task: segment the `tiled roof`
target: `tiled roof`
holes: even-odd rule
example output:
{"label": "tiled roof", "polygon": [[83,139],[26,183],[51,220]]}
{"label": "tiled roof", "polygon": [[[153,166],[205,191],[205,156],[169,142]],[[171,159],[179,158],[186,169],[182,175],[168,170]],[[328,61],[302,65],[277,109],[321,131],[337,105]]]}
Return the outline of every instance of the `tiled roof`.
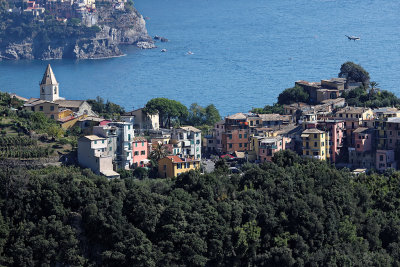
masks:
{"label": "tiled roof", "polygon": [[181,163],[179,162],[184,162],[182,159],[177,156],[167,156],[167,158],[169,158],[172,162],[177,163],[175,162]]}
{"label": "tiled roof", "polygon": [[340,109],[342,110],[337,111],[338,114],[343,113],[341,114],[345,113],[349,113],[349,114],[351,113],[356,114],[354,113],[358,114],[363,113],[369,110],[370,110],[370,108],[358,107],[346,107],[344,108]]}
{"label": "tiled roof", "polygon": [[234,114],[225,118],[229,119],[246,119],[246,116],[242,113],[238,113]]}
{"label": "tiled roof", "polygon": [[355,131],[354,129],[354,133],[361,133],[365,131],[369,130],[369,128],[361,127],[357,128]]}
{"label": "tiled roof", "polygon": [[313,129],[307,129],[303,131],[304,134],[313,133],[326,133],[323,131],[319,130],[315,128],[311,128]]}
{"label": "tiled roof", "polygon": [[144,137],[136,137],[132,139],[134,140],[132,141],[137,142],[147,142],[147,139]]}
{"label": "tiled roof", "polygon": [[59,104],[60,107],[74,108],[78,108],[86,101],[82,100],[56,100],[55,103]]}
{"label": "tiled roof", "polygon": [[104,140],[105,138],[100,137],[96,135],[89,135],[82,137],[92,141],[99,140]]}
{"label": "tiled roof", "polygon": [[179,128],[187,131],[200,132],[202,131],[192,126],[182,126],[184,127],[181,127]]}

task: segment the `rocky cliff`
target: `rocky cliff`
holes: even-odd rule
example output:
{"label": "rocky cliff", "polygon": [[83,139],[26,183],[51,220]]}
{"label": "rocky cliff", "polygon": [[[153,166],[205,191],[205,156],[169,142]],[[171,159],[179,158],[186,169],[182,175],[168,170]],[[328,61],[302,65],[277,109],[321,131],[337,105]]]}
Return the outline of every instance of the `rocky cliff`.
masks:
{"label": "rocky cliff", "polygon": [[0,59],[8,59],[12,60],[25,59],[39,59],[43,60],[67,58],[80,59],[90,59],[114,57],[123,55],[120,49],[120,45],[135,45],[141,48],[154,48],[154,42],[147,32],[145,21],[141,15],[133,8],[128,11],[111,10],[104,7],[97,10],[98,21],[98,26],[96,26],[97,31],[89,37],[85,36],[73,36],[65,38],[61,40],[56,36],[51,36],[43,41],[43,38],[38,38],[33,35],[24,38],[20,40],[14,40],[7,43],[0,42]]}

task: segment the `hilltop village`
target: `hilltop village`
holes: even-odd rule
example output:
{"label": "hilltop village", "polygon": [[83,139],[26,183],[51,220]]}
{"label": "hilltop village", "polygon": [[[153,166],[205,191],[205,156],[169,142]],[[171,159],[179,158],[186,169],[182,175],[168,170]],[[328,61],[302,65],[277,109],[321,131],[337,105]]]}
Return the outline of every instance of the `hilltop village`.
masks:
{"label": "hilltop village", "polygon": [[[75,162],[82,167],[91,169],[94,173],[111,178],[120,177],[121,170],[133,170],[139,168],[158,168],[155,176],[160,178],[175,177],[181,173],[199,169],[205,171],[212,170],[217,157],[229,162],[232,172],[240,172],[241,165],[246,162],[260,163],[269,162],[278,151],[291,150],[304,157],[331,162],[340,168],[346,167],[357,173],[369,170],[384,171],[390,168],[397,169],[399,157],[400,129],[400,110],[393,107],[384,107],[372,109],[367,107],[349,106],[341,96],[361,87],[363,82],[348,81],[344,78],[333,78],[318,82],[296,81],[294,89],[308,93],[308,103],[299,102],[282,105],[280,114],[276,113],[265,114],[252,112],[232,114],[217,122],[210,128],[201,130],[191,125],[176,125],[172,127],[165,127],[158,112],[150,112],[144,108],[122,113],[117,119],[106,119],[92,110],[92,106],[85,100],[70,100],[60,97],[60,88],[52,68],[48,64],[40,84],[40,98],[25,98],[11,93],[10,97],[23,103],[21,108],[27,112],[42,113],[49,119],[56,121],[60,128],[65,131],[77,128],[81,131],[76,146],[76,153],[70,161]],[[3,129],[2,134],[8,136]]]}

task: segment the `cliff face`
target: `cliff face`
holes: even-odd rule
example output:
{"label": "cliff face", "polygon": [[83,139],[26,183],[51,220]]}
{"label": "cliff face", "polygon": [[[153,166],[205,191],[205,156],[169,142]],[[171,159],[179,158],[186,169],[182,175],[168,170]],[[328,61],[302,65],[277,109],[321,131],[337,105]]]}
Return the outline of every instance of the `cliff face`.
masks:
{"label": "cliff face", "polygon": [[141,15],[134,9],[128,12],[122,11],[108,10],[101,7],[98,11],[98,24],[100,31],[95,34],[95,37],[89,38],[69,38],[63,41],[58,40],[56,35],[47,42],[38,41],[37,38],[26,38],[20,41],[4,44],[0,48],[0,59],[8,59],[12,60],[25,59],[39,59],[43,60],[69,58],[78,59],[91,59],[113,57],[123,55],[119,47],[121,45],[136,45],[141,48],[154,48],[154,42],[147,32],[145,21]]}

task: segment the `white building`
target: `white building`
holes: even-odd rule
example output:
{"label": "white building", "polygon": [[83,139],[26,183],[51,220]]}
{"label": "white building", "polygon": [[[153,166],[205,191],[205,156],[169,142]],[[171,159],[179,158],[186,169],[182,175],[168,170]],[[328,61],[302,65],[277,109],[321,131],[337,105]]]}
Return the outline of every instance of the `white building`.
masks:
{"label": "white building", "polygon": [[178,128],[172,130],[171,137],[171,142],[175,145],[173,146],[180,149],[175,150],[178,151],[177,155],[183,158],[191,157],[197,159],[201,159],[201,130],[191,126],[182,127]]}
{"label": "white building", "polygon": [[128,169],[132,166],[133,162],[132,147],[132,142],[134,137],[134,133],[133,124],[128,122],[110,122],[109,124],[101,126],[97,126],[93,127],[93,134],[103,137],[107,140],[106,150],[107,150],[106,154],[112,156],[113,161],[117,169]]}
{"label": "white building", "polygon": [[106,154],[106,150],[107,146],[107,139],[94,135],[90,135],[82,137],[78,141],[78,159],[79,165],[85,168],[89,168],[95,173],[99,175],[103,175],[109,178],[118,178],[119,174],[114,171],[113,170],[112,156]]}

